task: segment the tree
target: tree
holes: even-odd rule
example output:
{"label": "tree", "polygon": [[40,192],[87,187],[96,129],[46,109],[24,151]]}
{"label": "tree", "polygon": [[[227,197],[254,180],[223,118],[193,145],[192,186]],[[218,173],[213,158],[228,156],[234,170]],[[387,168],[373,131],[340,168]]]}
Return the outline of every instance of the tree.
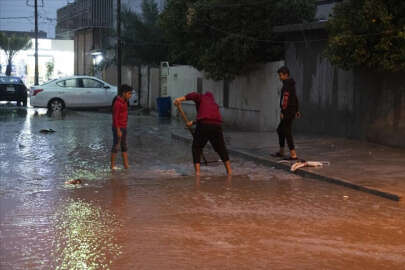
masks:
{"label": "tree", "polygon": [[167,47],[164,36],[159,24],[159,12],[158,7],[154,0],[143,0],[141,6],[142,12],[139,14],[125,8],[122,14],[122,20],[123,28],[122,32],[123,50],[123,63],[128,65],[141,64],[159,65],[161,61],[167,60]]}
{"label": "tree", "polygon": [[54,70],[54,64],[53,60],[46,63],[46,71],[47,69],[46,76],[48,80],[49,80],[53,74]]}
{"label": "tree", "polygon": [[279,41],[272,30],[274,26],[283,24],[300,23],[313,20],[316,9],[315,0],[304,0],[300,1],[290,0],[272,0],[262,1],[240,0],[169,0],[161,18],[161,23],[165,31],[166,38],[169,42],[169,62],[180,64],[189,64],[204,72],[210,77],[216,80],[231,79],[238,75],[244,74],[254,69],[260,63],[281,59],[283,55],[283,42]]}
{"label": "tree", "polygon": [[7,62],[6,75],[9,77],[11,73],[12,61],[15,55],[21,50],[26,50],[32,47],[32,43],[29,37],[27,36],[6,35],[5,33],[0,32],[0,47],[5,53],[7,57]]}
{"label": "tree", "polygon": [[349,69],[357,67],[363,67],[387,71],[401,71],[405,70],[405,16],[405,1],[401,0],[349,0],[341,3],[336,6],[334,12],[334,16],[328,23],[329,40],[325,55],[332,63],[344,69]]}

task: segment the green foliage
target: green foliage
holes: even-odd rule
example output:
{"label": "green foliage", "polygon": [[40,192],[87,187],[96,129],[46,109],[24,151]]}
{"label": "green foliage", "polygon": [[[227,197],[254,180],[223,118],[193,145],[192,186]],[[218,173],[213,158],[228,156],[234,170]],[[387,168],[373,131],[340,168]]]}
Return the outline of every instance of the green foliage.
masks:
{"label": "green foliage", "polygon": [[405,16],[405,1],[401,0],[349,0],[336,5],[334,17],[328,22],[329,42],[325,54],[332,63],[344,69],[350,69],[356,67],[363,67],[380,70],[389,71],[401,71],[405,70]]}
{"label": "green foliage", "polygon": [[272,32],[272,28],[277,25],[295,23],[300,23],[313,20],[316,9],[315,0],[304,0],[300,1],[290,0],[271,0],[263,1],[241,0],[169,0],[165,9],[161,16],[161,24],[165,32],[166,37],[169,42],[169,62],[176,64],[189,64],[205,72],[210,77],[216,80],[227,79],[232,79],[236,76],[247,73],[255,68],[257,64],[280,59],[283,55],[283,42],[277,42],[277,38]]}
{"label": "green foliage", "polygon": [[142,13],[138,14],[127,9],[122,12],[122,18],[123,30],[121,35],[123,43],[123,63],[127,65],[144,64],[159,65],[161,61],[167,61],[167,46],[165,42],[163,32],[160,27],[159,23],[159,13],[157,5],[154,0],[142,0]]}
{"label": "green foliage", "polygon": [[7,57],[8,63],[6,71],[6,75],[10,76],[11,72],[11,69],[12,61],[15,55],[21,50],[26,50],[32,47],[32,43],[29,37],[28,36],[24,36],[8,35],[4,33],[0,32],[0,49],[2,49],[5,53]]}

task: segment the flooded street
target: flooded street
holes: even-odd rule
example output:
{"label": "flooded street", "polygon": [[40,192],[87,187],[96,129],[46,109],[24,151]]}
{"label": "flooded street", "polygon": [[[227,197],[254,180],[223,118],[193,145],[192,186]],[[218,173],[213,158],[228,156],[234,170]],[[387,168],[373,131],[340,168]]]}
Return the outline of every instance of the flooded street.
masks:
{"label": "flooded street", "polygon": [[[221,163],[203,168],[199,179],[193,176],[191,146],[171,139],[171,130],[182,127],[152,116],[130,115],[128,124],[129,170],[123,170],[121,157],[117,159],[118,170],[112,173],[108,167],[112,142],[111,113],[68,111],[62,115],[48,115],[44,109],[23,108],[0,104],[0,269],[405,269],[405,208],[403,204],[335,185],[301,177],[231,156],[234,177],[227,177]],[[68,179],[83,179],[80,185],[65,184]],[[219,159],[216,155],[205,150],[208,160]],[[40,129],[54,129],[56,133],[41,133]]]}

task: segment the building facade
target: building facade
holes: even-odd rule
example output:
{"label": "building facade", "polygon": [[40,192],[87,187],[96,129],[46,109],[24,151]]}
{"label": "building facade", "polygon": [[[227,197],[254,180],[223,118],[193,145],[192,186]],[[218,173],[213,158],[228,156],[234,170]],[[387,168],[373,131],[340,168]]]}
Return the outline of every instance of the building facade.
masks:
{"label": "building facade", "polygon": [[[116,20],[117,0],[78,0],[65,6],[57,11],[57,16],[56,37],[62,39],[73,39],[75,55],[74,63],[74,72],[78,75],[97,75],[93,67],[97,56],[101,53],[106,57],[113,58],[114,54],[113,50],[116,41],[113,37],[113,33],[116,26]],[[141,10],[141,1],[125,0],[121,0],[122,9],[127,8],[136,12]],[[167,0],[155,0],[161,10]]]}
{"label": "building facade", "polygon": [[[39,82],[42,83],[54,78],[64,77],[73,75],[73,68],[74,48],[72,40],[38,39],[38,58],[39,78]],[[19,51],[13,59],[12,66],[12,75],[20,77],[28,87],[34,85],[35,67],[35,52],[34,47],[29,48],[31,49]],[[0,73],[5,72],[5,68],[7,64],[7,58],[4,52],[0,49],[0,68]],[[32,39],[32,44],[34,44],[34,39]]]}
{"label": "building facade", "polygon": [[101,51],[107,47],[111,46],[107,37],[111,33],[114,26],[115,15],[114,10],[115,0],[77,0],[71,3],[57,11],[57,16],[56,37],[66,39],[74,39],[74,74],[79,75],[94,75],[93,65],[94,59],[93,52]]}
{"label": "building facade", "polygon": [[114,17],[114,0],[76,0],[76,1],[65,6],[57,10],[57,15],[56,38],[62,38],[73,39],[76,31],[92,28],[101,29],[110,29],[113,27]]}

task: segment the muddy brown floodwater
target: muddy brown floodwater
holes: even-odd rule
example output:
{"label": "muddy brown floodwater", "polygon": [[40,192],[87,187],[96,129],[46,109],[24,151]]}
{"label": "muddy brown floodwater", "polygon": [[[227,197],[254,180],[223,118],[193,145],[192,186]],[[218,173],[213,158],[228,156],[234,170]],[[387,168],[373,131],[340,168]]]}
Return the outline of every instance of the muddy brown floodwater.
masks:
{"label": "muddy brown floodwater", "polygon": [[[61,115],[48,116],[45,110],[19,108],[2,104],[0,111],[0,269],[405,269],[405,208],[403,204],[335,185],[301,177],[241,159],[231,157],[235,176],[226,178],[221,164],[202,168],[202,178],[193,177],[190,146],[171,139],[170,132],[179,126],[167,120],[160,120],[154,117],[130,115],[128,133],[130,169],[110,173],[108,161],[112,140],[110,115],[104,113],[68,111]],[[72,179],[82,179],[81,184],[71,185],[64,183]],[[51,128],[57,132],[48,134],[40,133],[41,129]],[[216,159],[215,153],[206,153],[209,159]],[[116,164],[122,167],[120,158]]]}

